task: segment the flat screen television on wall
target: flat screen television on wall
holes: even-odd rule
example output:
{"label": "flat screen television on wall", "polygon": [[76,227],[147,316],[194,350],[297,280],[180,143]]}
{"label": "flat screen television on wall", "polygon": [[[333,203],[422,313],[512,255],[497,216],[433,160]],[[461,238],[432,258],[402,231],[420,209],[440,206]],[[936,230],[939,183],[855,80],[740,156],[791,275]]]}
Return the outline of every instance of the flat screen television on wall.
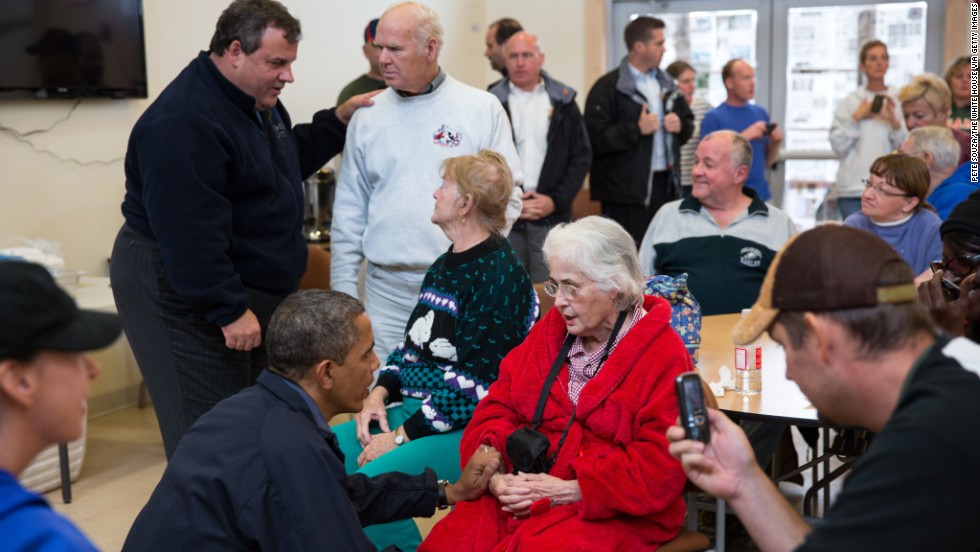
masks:
{"label": "flat screen television on wall", "polygon": [[147,98],[147,84],[142,13],[142,0],[0,0],[0,99],[55,99],[96,97],[119,98]]}

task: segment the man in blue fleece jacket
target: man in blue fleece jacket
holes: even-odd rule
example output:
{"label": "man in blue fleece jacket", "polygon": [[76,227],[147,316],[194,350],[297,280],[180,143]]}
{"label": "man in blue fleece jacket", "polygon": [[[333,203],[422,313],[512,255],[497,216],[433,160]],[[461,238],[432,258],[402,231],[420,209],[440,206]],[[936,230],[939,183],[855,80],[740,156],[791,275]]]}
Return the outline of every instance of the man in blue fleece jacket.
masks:
{"label": "man in blue fleece jacket", "polygon": [[220,15],[208,52],[201,52],[158,97],[138,121],[131,134],[125,163],[126,195],[121,209],[126,220],[114,244],[110,274],[119,312],[156,409],[168,458],[185,430],[218,401],[253,383],[266,364],[261,332],[279,301],[295,289],[306,266],[307,247],[301,230],[304,205],[302,180],[343,149],[347,123],[356,108],[370,104],[370,96],[357,96],[338,108],[316,112],[311,123],[292,126],[289,114],[278,99],[283,87],[293,80],[292,68],[301,35],[300,22],[275,0],[236,0]]}

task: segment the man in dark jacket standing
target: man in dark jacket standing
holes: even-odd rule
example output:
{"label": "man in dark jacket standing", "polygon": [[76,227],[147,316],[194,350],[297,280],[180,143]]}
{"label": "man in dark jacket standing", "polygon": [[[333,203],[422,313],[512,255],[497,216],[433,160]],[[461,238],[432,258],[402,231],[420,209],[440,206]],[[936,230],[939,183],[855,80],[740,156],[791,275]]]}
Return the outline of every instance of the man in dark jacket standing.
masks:
{"label": "man in dark jacket standing", "polygon": [[576,91],[556,80],[541,69],[544,59],[535,36],[521,30],[505,42],[504,55],[509,75],[489,90],[500,99],[512,123],[515,144],[525,173],[522,211],[509,236],[511,244],[535,283],[548,281],[549,275],[540,249],[551,225],[571,221],[571,204],[582,185],[591,163],[591,150],[581,113],[575,101]]}
{"label": "man in dark jacket standing", "polygon": [[169,84],[138,120],[131,134],[125,162],[126,194],[121,208],[126,221],[115,240],[110,271],[113,293],[128,337],[156,410],[168,458],[172,455],[184,431],[216,402],[253,383],[266,364],[261,333],[278,302],[294,290],[306,268],[307,247],[302,232],[304,201],[302,181],[344,148],[346,125],[357,106],[371,103],[367,96],[358,96],[336,109],[317,111],[311,124],[292,125],[289,114],[278,99],[284,85],[293,81],[292,68],[301,35],[300,22],[275,0],[235,0],[220,16],[208,51],[202,52]]}
{"label": "man in dark jacket standing", "polygon": [[617,69],[601,77],[592,88],[586,102],[585,119],[593,150],[593,158],[590,185],[592,199],[602,202],[602,213],[623,225],[639,244],[654,214],[664,203],[680,197],[679,179],[675,171],[679,169],[679,151],[693,133],[694,123],[693,113],[671,78],[658,68],[665,51],[664,21],[650,17],[638,17],[626,26],[624,37],[629,53]]}

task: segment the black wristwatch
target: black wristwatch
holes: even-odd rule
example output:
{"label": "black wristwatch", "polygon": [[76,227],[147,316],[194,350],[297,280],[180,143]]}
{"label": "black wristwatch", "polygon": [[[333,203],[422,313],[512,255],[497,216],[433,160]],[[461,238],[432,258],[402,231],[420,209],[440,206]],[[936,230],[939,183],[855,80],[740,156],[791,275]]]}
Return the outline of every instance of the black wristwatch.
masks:
{"label": "black wristwatch", "polygon": [[447,509],[449,506],[446,488],[451,484],[448,480],[438,480],[437,497],[437,509],[442,510]]}

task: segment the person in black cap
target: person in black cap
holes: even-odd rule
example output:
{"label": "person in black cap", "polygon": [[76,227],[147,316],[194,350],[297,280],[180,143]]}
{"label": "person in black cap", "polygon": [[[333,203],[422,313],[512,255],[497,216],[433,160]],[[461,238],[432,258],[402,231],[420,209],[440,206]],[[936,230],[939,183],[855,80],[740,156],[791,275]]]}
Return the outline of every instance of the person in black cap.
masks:
{"label": "person in black cap", "polygon": [[342,104],[353,96],[377,90],[382,90],[386,87],[379,63],[379,49],[375,46],[374,41],[379,20],[375,18],[370,21],[365,28],[363,33],[364,43],[362,47],[362,52],[369,65],[369,71],[349,83],[341,90],[337,100],[338,105]]}
{"label": "person in black cap", "polygon": [[980,265],[980,191],[976,191],[954,207],[940,229],[942,240],[942,258],[929,264],[933,274],[931,279],[920,284],[918,288],[919,299],[929,310],[936,323],[951,336],[965,336],[976,342],[980,342],[980,280],[976,274]]}
{"label": "person in black cap", "polygon": [[980,440],[973,437],[980,414],[980,377],[980,346],[966,339],[941,336],[916,295],[911,268],[880,238],[854,228],[826,225],[798,235],[787,243],[770,266],[757,303],[732,331],[735,343],[749,343],[765,331],[785,349],[786,377],[795,381],[826,422],[839,427],[863,427],[878,434],[845,481],[836,501],[820,523],[810,528],[755,462],[746,439],[736,425],[717,410],[709,409],[710,442],[684,440],[684,429],[674,425],[667,430],[671,454],[680,460],[691,483],[729,503],[760,550],[980,550],[980,501],[964,489],[980,489]]}
{"label": "person in black cap", "polygon": [[79,310],[72,298],[57,285],[47,270],[36,264],[17,261],[2,261],[0,265],[0,544],[5,551],[62,550],[87,551],[96,549],[86,537],[66,519],[52,511],[44,498],[21,487],[16,479],[37,454],[50,445],[72,441],[81,437],[89,382],[99,374],[100,366],[84,352],[110,345],[121,334],[121,322],[115,314]]}

